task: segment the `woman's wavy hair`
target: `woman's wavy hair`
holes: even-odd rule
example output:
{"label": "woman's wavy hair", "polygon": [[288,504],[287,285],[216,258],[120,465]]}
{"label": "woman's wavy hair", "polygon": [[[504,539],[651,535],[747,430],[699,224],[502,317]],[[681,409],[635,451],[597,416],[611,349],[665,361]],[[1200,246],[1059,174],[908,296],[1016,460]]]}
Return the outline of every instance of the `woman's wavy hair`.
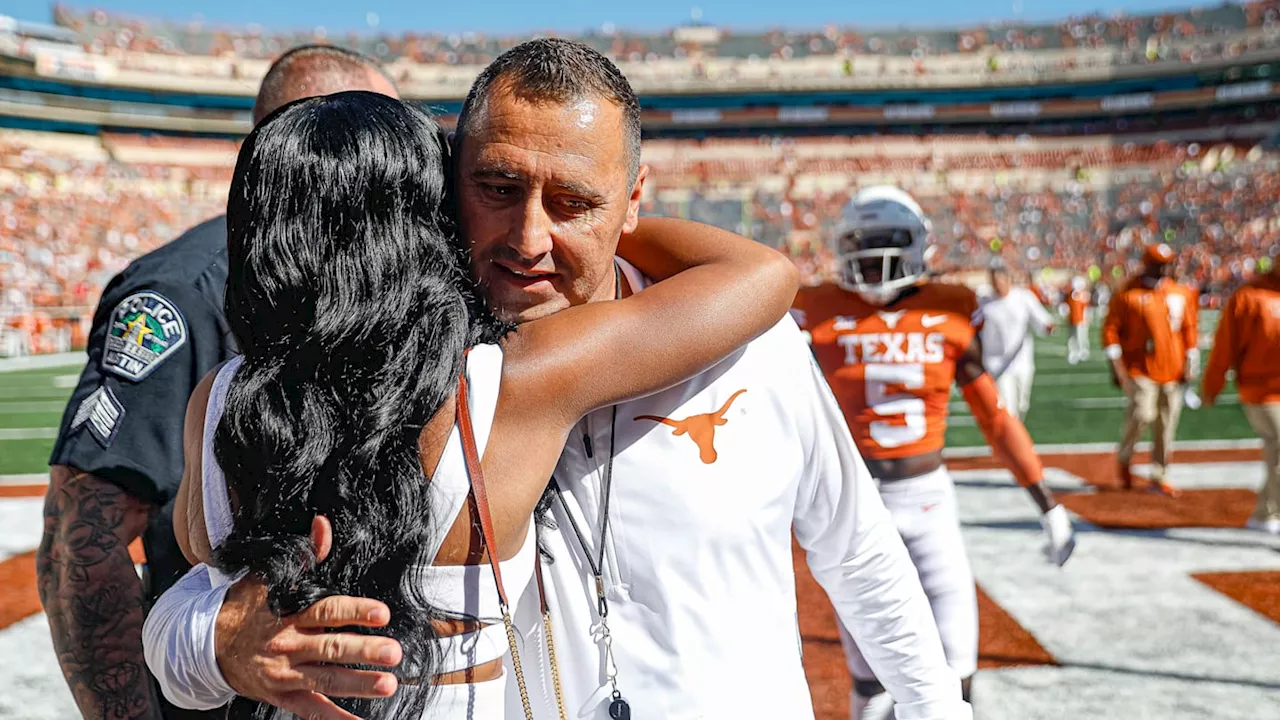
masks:
{"label": "woman's wavy hair", "polygon": [[[446,146],[434,120],[397,100],[369,92],[345,92],[297,101],[273,113],[248,136],[239,152],[227,207],[229,267],[224,313],[244,359],[230,386],[213,445],[235,507],[233,531],[214,554],[214,565],[228,572],[247,570],[265,580],[270,608],[279,615],[293,614],[331,595],[366,596],[388,603],[392,623],[380,631],[402,642],[407,673],[424,679],[387,699],[337,701],[358,717],[420,717],[441,658],[432,620],[444,616],[424,599],[418,568],[429,563],[431,507],[419,455],[419,433],[454,392],[466,347],[498,332],[474,290],[449,209]],[[332,551],[323,562],[317,562],[309,532],[314,515],[327,516],[335,531]],[[241,700],[231,715],[269,717],[272,708]]]}

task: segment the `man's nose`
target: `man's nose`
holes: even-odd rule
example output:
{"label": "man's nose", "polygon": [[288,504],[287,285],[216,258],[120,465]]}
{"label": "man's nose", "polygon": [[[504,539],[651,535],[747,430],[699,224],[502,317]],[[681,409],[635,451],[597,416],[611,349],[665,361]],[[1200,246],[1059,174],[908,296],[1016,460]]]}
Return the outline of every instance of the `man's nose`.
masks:
{"label": "man's nose", "polygon": [[525,205],[518,234],[510,247],[524,258],[533,260],[550,253],[553,247],[552,232],[553,223],[540,198],[533,195]]}

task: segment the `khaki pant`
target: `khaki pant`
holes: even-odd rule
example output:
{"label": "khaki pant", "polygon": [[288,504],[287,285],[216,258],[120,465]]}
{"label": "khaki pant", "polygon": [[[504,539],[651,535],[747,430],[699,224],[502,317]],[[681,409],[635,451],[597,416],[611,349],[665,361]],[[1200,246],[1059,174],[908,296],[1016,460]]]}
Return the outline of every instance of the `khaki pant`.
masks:
{"label": "khaki pant", "polygon": [[1244,404],[1244,411],[1249,421],[1263,442],[1263,457],[1266,470],[1266,481],[1259,494],[1253,518],[1260,521],[1280,519],[1280,402],[1258,405]]}
{"label": "khaki pant", "polygon": [[1164,483],[1166,470],[1171,458],[1172,447],[1183,401],[1183,386],[1179,383],[1158,383],[1146,377],[1135,376],[1131,378],[1133,389],[1129,392],[1125,426],[1117,457],[1121,465],[1129,465],[1137,443],[1148,426],[1154,423],[1151,480]]}

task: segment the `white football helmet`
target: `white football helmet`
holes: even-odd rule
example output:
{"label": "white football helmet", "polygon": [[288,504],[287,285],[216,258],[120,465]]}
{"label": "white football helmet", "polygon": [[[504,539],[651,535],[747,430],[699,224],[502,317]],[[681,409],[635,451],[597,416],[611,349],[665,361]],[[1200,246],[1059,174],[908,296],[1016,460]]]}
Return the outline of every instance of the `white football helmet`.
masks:
{"label": "white football helmet", "polygon": [[1072,291],[1080,292],[1087,289],[1087,282],[1084,277],[1078,276],[1074,276],[1071,282]]}
{"label": "white football helmet", "polygon": [[906,192],[891,186],[873,186],[860,191],[846,207],[836,232],[834,251],[838,266],[838,283],[846,289],[857,293],[870,303],[882,305],[892,301],[901,290],[917,283],[926,276],[927,242],[930,225],[918,203]]}

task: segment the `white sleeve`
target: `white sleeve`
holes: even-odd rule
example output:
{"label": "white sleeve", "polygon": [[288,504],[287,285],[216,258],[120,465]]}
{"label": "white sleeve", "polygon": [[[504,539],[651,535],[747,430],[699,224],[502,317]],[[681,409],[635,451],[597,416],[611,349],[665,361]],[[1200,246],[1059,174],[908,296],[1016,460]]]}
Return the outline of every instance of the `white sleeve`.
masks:
{"label": "white sleeve", "polygon": [[1025,295],[1026,300],[1030,310],[1030,315],[1034,329],[1037,334],[1042,336],[1047,334],[1048,330],[1055,324],[1052,317],[1034,294],[1028,291]]}
{"label": "white sleeve", "polygon": [[937,627],[914,566],[853,440],[837,404],[818,368],[811,362],[792,399],[806,459],[793,523],[797,539],[807,552],[807,564],[828,595],[843,625],[854,637],[877,678],[895,700],[897,720],[972,720],[972,710],[961,698],[960,679],[947,665]]}
{"label": "white sleeve", "polygon": [[235,697],[235,692],[226,682],[218,666],[215,651],[216,620],[230,583],[213,586],[206,564],[198,564],[158,599],[146,617],[143,630],[144,656],[166,699],[180,708],[195,710],[211,710],[227,704]]}

